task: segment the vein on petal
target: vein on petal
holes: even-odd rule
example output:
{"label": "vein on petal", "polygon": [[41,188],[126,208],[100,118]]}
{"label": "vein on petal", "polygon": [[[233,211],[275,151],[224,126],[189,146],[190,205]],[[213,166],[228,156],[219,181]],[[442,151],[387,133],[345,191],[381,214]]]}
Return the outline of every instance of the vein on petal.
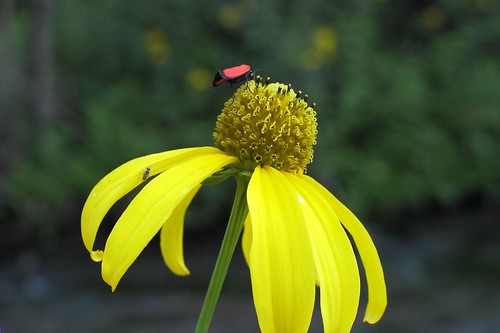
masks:
{"label": "vein on petal", "polygon": [[387,294],[383,270],[377,250],[368,232],[363,225],[355,215],[332,194],[320,184],[310,177],[305,175],[301,177],[314,187],[328,201],[335,211],[343,225],[352,236],[357,248],[365,270],[368,288],[368,302],[364,317],[364,321],[372,324],[380,320],[384,312],[387,305]]}
{"label": "vein on petal", "polygon": [[193,188],[184,198],[178,206],[173,211],[169,218],[166,220],[161,229],[160,236],[160,244],[162,255],[166,264],[174,274],[181,276],[189,275],[189,271],[185,264],[183,252],[183,241],[184,219],[187,208],[198,191],[201,188],[201,184]]}
{"label": "vein on petal", "polygon": [[334,210],[316,189],[300,177],[290,174],[286,175],[302,197],[303,208],[308,218],[307,223],[315,256],[316,269],[318,276],[321,293],[320,300],[325,332],[350,332],[358,310],[360,290],[360,279],[355,255],[351,243]]}
{"label": "vein on petal", "polygon": [[307,332],[310,322],[314,305],[315,291],[315,274],[313,254],[303,215],[296,191],[283,174],[271,167],[257,167],[254,172],[250,181],[248,191],[248,202],[252,225],[252,242],[250,250],[250,267],[254,300],[260,327],[263,332]]}

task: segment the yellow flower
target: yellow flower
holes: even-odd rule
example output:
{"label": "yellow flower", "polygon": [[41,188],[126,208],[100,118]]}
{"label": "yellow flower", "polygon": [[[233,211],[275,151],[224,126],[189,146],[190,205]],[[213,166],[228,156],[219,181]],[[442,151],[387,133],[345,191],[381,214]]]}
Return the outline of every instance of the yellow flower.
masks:
{"label": "yellow flower", "polygon": [[[317,130],[316,114],[307,101],[307,95],[303,97],[289,86],[277,83],[269,83],[269,79],[264,83],[252,80],[243,85],[225,105],[217,120],[214,136],[215,146],[181,149],[137,158],[122,165],[103,178],[92,190],[82,211],[82,236],[86,247],[95,261],[102,261],[102,277],[114,290],[125,272],[156,233],[160,232],[162,253],[166,264],[176,275],[190,274],[184,263],[182,242],[184,215],[192,199],[203,184],[234,176],[247,179],[244,186],[249,210],[245,214],[242,247],[250,271],[254,301],[260,327],[263,332],[307,332],[313,314],[316,286],[321,290],[320,304],[325,332],[349,332],[357,314],[360,291],[360,276],[354,251],[346,231],[353,237],[365,270],[368,288],[368,303],[364,319],[367,323],[375,323],[381,318],[387,303],[386,290],[382,267],[375,247],[367,231],[353,213],[320,184],[305,174],[306,167],[312,160]],[[116,201],[148,178],[152,178],[132,201],[117,222],[107,240],[104,251],[94,249],[94,241],[100,224],[105,214]]]}
{"label": "yellow flower", "polygon": [[212,87],[213,74],[206,69],[207,68],[200,67],[194,68],[190,70],[187,74],[186,79],[188,86],[193,90],[197,92],[207,91],[206,90]]}
{"label": "yellow flower", "polygon": [[167,41],[167,37],[166,33],[162,30],[158,28],[154,28],[147,31],[144,36],[144,41],[146,50],[151,61],[153,63],[156,65],[162,65],[166,63],[169,57],[170,53],[169,47]]}

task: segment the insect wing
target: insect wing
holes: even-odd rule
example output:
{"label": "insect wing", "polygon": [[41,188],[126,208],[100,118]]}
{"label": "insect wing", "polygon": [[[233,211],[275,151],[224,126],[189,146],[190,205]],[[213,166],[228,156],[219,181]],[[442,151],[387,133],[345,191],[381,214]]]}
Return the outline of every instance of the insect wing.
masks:
{"label": "insect wing", "polygon": [[222,76],[226,79],[238,79],[242,77],[245,77],[246,75],[250,70],[250,66],[245,64],[242,64],[242,65],[229,68],[225,69],[222,70]]}
{"label": "insect wing", "polygon": [[215,75],[213,83],[213,88],[220,85],[227,81],[231,84],[243,81],[247,81],[251,73],[253,73],[250,66],[245,64],[237,66],[228,68],[220,70]]}
{"label": "insect wing", "polygon": [[219,85],[223,84],[226,80],[226,79],[223,75],[223,71],[221,70],[219,70],[216,74],[213,81],[213,87],[219,86]]}

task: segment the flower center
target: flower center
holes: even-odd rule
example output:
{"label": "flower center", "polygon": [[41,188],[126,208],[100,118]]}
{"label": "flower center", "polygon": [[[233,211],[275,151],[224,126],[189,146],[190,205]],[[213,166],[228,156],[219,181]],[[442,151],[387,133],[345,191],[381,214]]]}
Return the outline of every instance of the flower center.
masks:
{"label": "flower center", "polygon": [[279,170],[295,173],[304,173],[307,165],[313,160],[313,147],[316,143],[317,128],[316,113],[306,102],[307,96],[300,98],[301,92],[295,93],[291,86],[278,83],[263,83],[258,80],[249,81],[238,89],[232,98],[226,102],[222,111],[217,119],[215,131],[213,135],[216,147],[230,155],[238,157],[241,163],[245,169],[252,170],[258,165],[269,165]]}

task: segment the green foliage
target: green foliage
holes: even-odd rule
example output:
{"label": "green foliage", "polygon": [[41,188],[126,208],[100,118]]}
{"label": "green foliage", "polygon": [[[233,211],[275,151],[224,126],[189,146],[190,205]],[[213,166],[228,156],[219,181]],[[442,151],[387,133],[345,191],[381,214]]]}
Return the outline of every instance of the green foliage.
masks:
{"label": "green foliage", "polygon": [[[335,115],[322,123],[321,133],[328,132],[328,143],[319,146],[332,154],[319,170],[322,175],[333,174],[324,167],[335,169],[339,185],[349,201],[365,212],[394,213],[403,210],[421,209],[430,203],[445,205],[456,205],[470,195],[485,195],[498,202],[499,169],[500,137],[500,96],[497,91],[500,83],[500,64],[497,59],[500,46],[499,25],[493,12],[450,12],[446,19],[451,21],[435,31],[426,31],[417,23],[428,7],[419,12],[412,11],[402,22],[397,22],[400,9],[393,9],[394,19],[381,25],[379,17],[387,17],[389,8],[379,8],[363,18],[349,19],[340,34],[339,57],[336,70],[341,81],[336,92],[327,99],[327,103],[332,104]],[[346,36],[348,45],[342,47],[342,36]],[[317,109],[321,118],[324,100]],[[435,7],[447,15],[445,7]]]}
{"label": "green foliage", "polygon": [[[491,1],[436,1],[426,6],[385,0],[334,3],[320,0],[293,4],[280,1],[249,1],[206,3],[170,0],[153,2],[85,1],[57,2],[54,31],[56,84],[60,107],[57,120],[37,140],[37,144],[25,144],[24,153],[8,175],[10,197],[2,205],[11,205],[16,217],[28,224],[38,225],[43,210],[50,225],[70,214],[72,224],[78,223],[78,215],[67,213],[64,207],[79,208],[91,188],[104,174],[131,158],[168,149],[212,144],[211,135],[217,114],[231,93],[230,87],[211,88],[211,79],[217,69],[248,62],[262,75],[283,82],[291,82],[295,88],[305,91],[318,106],[319,132],[315,161],[308,170],[361,215],[383,215],[424,208],[427,204],[456,205],[469,195],[481,195],[498,202],[500,179],[500,95],[497,90],[500,85],[500,18],[498,5]],[[222,212],[220,205],[228,205],[227,188],[214,188],[200,193],[193,213],[196,223],[205,223]],[[29,26],[27,11],[19,12],[18,22]],[[17,34],[18,45],[26,45],[27,34]]]}

